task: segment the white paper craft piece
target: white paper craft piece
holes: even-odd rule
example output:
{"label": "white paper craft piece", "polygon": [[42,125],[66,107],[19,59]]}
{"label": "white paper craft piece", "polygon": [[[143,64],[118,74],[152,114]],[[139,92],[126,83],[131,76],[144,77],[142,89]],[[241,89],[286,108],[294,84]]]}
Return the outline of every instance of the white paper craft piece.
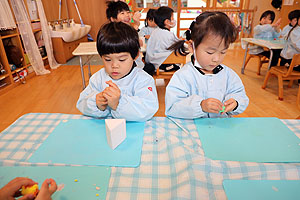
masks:
{"label": "white paper craft piece", "polygon": [[124,119],[105,119],[105,123],[107,140],[108,143],[111,148],[114,149],[124,141],[126,137],[126,120]]}

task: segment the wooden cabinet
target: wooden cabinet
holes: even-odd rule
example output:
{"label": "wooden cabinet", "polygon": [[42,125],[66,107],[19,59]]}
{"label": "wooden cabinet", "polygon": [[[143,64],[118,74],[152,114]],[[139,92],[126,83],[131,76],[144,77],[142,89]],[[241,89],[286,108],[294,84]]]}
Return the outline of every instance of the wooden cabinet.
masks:
{"label": "wooden cabinet", "polygon": [[84,36],[84,37],[75,41],[71,42],[64,42],[62,38],[52,38],[53,49],[55,58],[57,62],[63,64],[67,62],[70,58],[74,57],[72,53],[77,47],[81,42],[86,42],[88,41],[87,36]]}

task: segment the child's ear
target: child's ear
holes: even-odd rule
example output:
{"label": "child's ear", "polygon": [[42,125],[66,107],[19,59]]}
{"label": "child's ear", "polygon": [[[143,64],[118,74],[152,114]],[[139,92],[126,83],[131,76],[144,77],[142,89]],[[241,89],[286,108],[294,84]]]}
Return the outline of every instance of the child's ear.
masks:
{"label": "child's ear", "polygon": [[112,17],[110,17],[110,21],[112,22],[116,22],[117,19],[116,19]]}
{"label": "child's ear", "polygon": [[172,22],[168,19],[167,18],[164,22],[164,25],[167,26]]}

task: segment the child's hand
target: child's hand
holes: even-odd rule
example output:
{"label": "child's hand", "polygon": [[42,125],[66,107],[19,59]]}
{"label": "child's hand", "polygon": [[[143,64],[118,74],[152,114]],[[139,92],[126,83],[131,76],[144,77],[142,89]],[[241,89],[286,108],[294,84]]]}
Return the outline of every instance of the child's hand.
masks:
{"label": "child's hand", "polygon": [[103,96],[103,92],[99,93],[96,95],[96,104],[99,110],[100,109],[102,111],[104,111],[107,107],[108,103],[106,98]]}
{"label": "child's hand", "polygon": [[133,17],[132,18],[135,24],[138,25],[140,24],[141,13],[138,11],[136,11],[133,15]]}
{"label": "child's hand", "polygon": [[276,22],[272,24],[272,28],[273,26],[278,33],[280,30],[281,18],[279,18]]}
{"label": "child's hand", "polygon": [[133,27],[137,30],[139,29],[140,23],[141,13],[138,11],[136,11],[133,15],[132,20],[133,18],[134,23]]}
{"label": "child's hand", "polygon": [[140,48],[141,47],[145,44],[143,44],[143,40],[139,39]]}
{"label": "child's hand", "polygon": [[34,199],[37,200],[50,200],[52,199],[51,196],[57,189],[57,185],[55,181],[52,179],[46,179],[43,183],[39,192],[36,198]]}
{"label": "child's hand", "polygon": [[119,103],[119,99],[120,99],[121,92],[117,85],[115,84],[110,80],[110,81],[105,82],[110,86],[106,88],[105,89],[103,92],[103,96],[107,99],[108,103],[108,106],[114,110],[116,110]]}
{"label": "child's hand", "polygon": [[209,113],[220,113],[218,112],[222,110],[222,108],[223,104],[217,99],[213,98],[210,98],[206,99],[201,102],[201,106],[203,111]]}
{"label": "child's hand", "polygon": [[232,99],[228,99],[228,100],[224,102],[225,109],[224,112],[220,113],[223,114],[227,112],[233,111],[233,109],[235,109],[237,105],[237,103],[235,99],[231,98]]}
{"label": "child's hand", "polygon": [[[31,179],[23,177],[17,177],[4,186],[4,187],[0,189],[0,199],[3,200],[14,200],[16,196],[17,197],[21,196],[21,194],[20,190],[22,187],[23,186],[30,186],[38,183],[35,182]],[[35,199],[34,198],[34,196],[32,194],[28,194],[18,199],[19,200]]]}

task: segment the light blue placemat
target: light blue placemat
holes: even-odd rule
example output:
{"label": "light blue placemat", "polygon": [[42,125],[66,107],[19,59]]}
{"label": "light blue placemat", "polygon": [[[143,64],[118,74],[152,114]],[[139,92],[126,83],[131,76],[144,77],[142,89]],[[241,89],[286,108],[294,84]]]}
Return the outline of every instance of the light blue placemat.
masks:
{"label": "light blue placemat", "polygon": [[67,164],[90,165],[120,166],[127,167],[135,167],[139,166],[140,162],[145,123],[139,122],[126,122],[126,138],[116,149],[112,150],[109,146],[107,142],[106,136],[105,121],[97,119],[71,119],[62,121],[42,144],[33,154],[30,158],[28,162],[39,163],[62,163]]}
{"label": "light blue placemat", "polygon": [[285,125],[278,118],[208,118],[203,118],[199,119],[195,119],[195,122],[200,139],[204,150],[205,156],[215,160],[241,161],[250,162],[300,162],[300,139]]}
{"label": "light blue placemat", "polygon": [[[8,182],[17,177],[26,177],[30,178],[39,183],[39,189],[46,178],[53,178],[56,182],[59,187],[63,187],[62,191],[56,191],[52,196],[54,200],[60,200],[91,199],[105,199],[108,187],[110,176],[111,171],[110,167],[106,167],[102,166],[94,167],[89,166],[71,167],[54,166],[50,167],[47,166],[43,167],[18,167],[0,167],[0,188],[7,184]],[[74,182],[76,178],[78,181]],[[99,196],[95,195],[99,194]]]}
{"label": "light blue placemat", "polygon": [[270,200],[300,200],[300,180],[223,180],[223,186],[228,199],[229,200]]}

